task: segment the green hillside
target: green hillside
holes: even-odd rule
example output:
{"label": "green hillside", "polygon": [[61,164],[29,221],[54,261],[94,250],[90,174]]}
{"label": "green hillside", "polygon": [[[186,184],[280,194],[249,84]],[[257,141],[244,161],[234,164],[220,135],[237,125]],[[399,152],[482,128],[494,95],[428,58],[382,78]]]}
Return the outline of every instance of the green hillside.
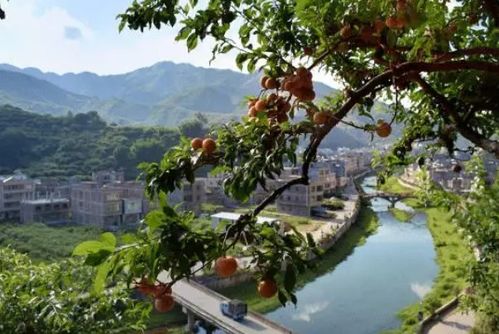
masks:
{"label": "green hillside", "polygon": [[0,174],[11,172],[16,169],[22,169],[32,176],[62,177],[71,176],[87,176],[93,171],[109,168],[124,168],[128,176],[137,176],[136,164],[143,161],[159,161],[167,149],[177,143],[179,138],[179,131],[175,129],[152,127],[125,127],[111,126],[105,123],[96,112],[92,112],[58,117],[30,113],[11,106],[0,106]]}
{"label": "green hillside", "polygon": [[[124,125],[129,124],[176,126],[183,121],[192,117],[197,113],[205,113],[210,119],[224,121],[246,113],[241,103],[246,95],[260,91],[258,73],[250,75],[228,70],[202,68],[186,64],[177,64],[170,62],[161,62],[149,67],[118,75],[99,75],[87,72],[75,74],[71,73],[60,75],[53,73],[46,73],[34,68],[21,69],[7,64],[0,64],[0,104],[11,104],[31,112],[63,115],[68,111],[78,113],[96,110],[104,120]],[[324,96],[336,90],[320,83],[316,83],[315,88],[318,96]],[[17,82],[16,87],[10,87],[12,82]]]}

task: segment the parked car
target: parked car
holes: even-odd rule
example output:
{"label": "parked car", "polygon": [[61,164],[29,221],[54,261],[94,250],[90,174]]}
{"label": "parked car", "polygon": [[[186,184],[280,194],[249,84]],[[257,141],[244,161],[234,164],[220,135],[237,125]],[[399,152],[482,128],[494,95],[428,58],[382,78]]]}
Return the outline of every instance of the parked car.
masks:
{"label": "parked car", "polygon": [[239,321],[243,320],[246,315],[247,315],[247,304],[241,301],[237,300],[231,300],[229,301],[225,301],[220,304],[221,311],[224,315],[229,317],[233,319],[234,320]]}

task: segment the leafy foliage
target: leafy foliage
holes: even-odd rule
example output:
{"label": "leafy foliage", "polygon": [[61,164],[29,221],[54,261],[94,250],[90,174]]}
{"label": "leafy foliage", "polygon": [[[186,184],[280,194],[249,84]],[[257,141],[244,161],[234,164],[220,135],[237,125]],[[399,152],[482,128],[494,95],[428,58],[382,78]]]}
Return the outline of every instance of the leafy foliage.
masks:
{"label": "leafy foliage", "polygon": [[70,226],[53,228],[40,223],[26,225],[2,223],[0,226],[0,247],[9,247],[18,252],[26,254],[34,261],[43,261],[50,262],[64,259],[70,256],[75,246],[79,243],[85,240],[97,238],[102,232],[99,228],[91,226]]}
{"label": "leafy foliage", "polygon": [[[172,282],[193,275],[193,265],[199,262],[206,266],[238,242],[242,235],[249,237],[257,275],[266,279],[284,275],[278,298],[284,304],[287,300],[296,301],[293,291],[296,284],[296,274],[310,267],[308,255],[316,250],[313,238],[295,232],[281,235],[270,226],[255,224],[255,216],[287,189],[295,185],[308,183],[310,167],[322,142],[340,122],[384,138],[390,134],[392,122],[404,123],[404,129],[390,153],[375,160],[385,166],[386,175],[418,158],[411,155],[413,142],[425,142],[428,154],[441,147],[453,154],[458,135],[471,142],[471,150],[482,149],[499,156],[499,143],[494,139],[499,123],[496,111],[499,107],[498,97],[493,87],[497,87],[499,68],[498,31],[499,11],[490,1],[465,1],[449,6],[438,1],[418,0],[369,0],[353,1],[301,0],[296,1],[244,0],[211,0],[201,4],[196,1],[144,0],[134,2],[121,18],[120,29],[128,28],[138,30],[165,25],[179,26],[178,40],[185,41],[189,51],[209,37],[215,41],[213,56],[234,51],[238,67],[250,71],[263,68],[262,89],[255,98],[250,98],[248,116],[241,122],[231,122],[213,131],[217,149],[201,151],[191,148],[187,139],[166,154],[160,163],[143,164],[149,195],[163,198],[181,185],[183,179],[193,182],[197,168],[207,165],[214,166],[213,173],[224,173],[224,192],[236,199],[246,202],[259,183],[265,189],[265,179],[278,177],[285,164],[297,165],[296,150],[301,139],[307,143],[301,158],[302,175],[275,190],[253,210],[219,233],[208,231],[201,233],[190,214],[177,213],[163,201],[161,210],[146,217],[145,237],[137,245],[100,256],[101,249],[96,248],[87,260],[97,253],[101,270],[109,271],[129,265],[131,277],[149,276],[156,277],[160,270],[171,271]],[[317,103],[311,70],[319,69],[336,78],[345,86],[343,95],[334,94]],[[377,122],[373,116],[374,99],[381,96],[392,104],[391,120]],[[367,119],[363,124],[355,124],[345,118],[355,112]],[[164,257],[175,243],[180,243],[173,258]],[[488,239],[476,239],[481,246]],[[304,111],[304,117],[294,117]]]}
{"label": "leafy foliage", "polygon": [[165,150],[177,143],[180,134],[174,129],[130,127],[115,127],[107,125],[95,112],[57,117],[32,114],[10,106],[0,106],[0,173],[9,173],[16,169],[25,169],[32,176],[59,177],[80,176],[87,177],[93,171],[111,168],[123,168],[128,177],[135,177],[138,173],[137,166],[139,162],[160,160]]}
{"label": "leafy foliage", "polygon": [[107,290],[102,294],[92,294],[88,292],[88,283],[94,271],[77,261],[72,260],[48,264],[33,264],[26,255],[22,255],[8,248],[0,248],[0,332],[5,333],[114,333],[143,328],[143,323],[150,307],[131,299],[128,294],[128,290],[121,284]]}

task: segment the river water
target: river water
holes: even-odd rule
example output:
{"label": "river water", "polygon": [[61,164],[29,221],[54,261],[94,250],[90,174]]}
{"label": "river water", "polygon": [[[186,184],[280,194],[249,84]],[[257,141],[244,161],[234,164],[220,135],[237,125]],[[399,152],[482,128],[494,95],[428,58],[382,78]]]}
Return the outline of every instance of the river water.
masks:
{"label": "river water", "polygon": [[[372,199],[372,207],[378,216],[380,225],[376,233],[369,237],[364,244],[358,247],[342,262],[333,270],[309,283],[297,292],[298,306],[286,306],[265,315],[271,319],[282,324],[296,333],[309,334],[362,334],[379,333],[388,329],[397,328],[400,323],[397,317],[397,312],[406,306],[419,301],[430,288],[438,270],[435,260],[436,256],[430,234],[426,226],[426,214],[418,213],[407,223],[398,222],[388,211],[389,204],[385,199]],[[366,192],[374,191],[375,177],[366,177],[362,184]],[[397,207],[411,210],[401,203],[397,203]]]}

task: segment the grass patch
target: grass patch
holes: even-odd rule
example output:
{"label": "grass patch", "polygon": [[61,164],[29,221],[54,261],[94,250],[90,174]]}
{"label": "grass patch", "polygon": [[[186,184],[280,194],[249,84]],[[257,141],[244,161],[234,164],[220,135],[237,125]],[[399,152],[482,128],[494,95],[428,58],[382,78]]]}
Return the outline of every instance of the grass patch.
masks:
{"label": "grass patch", "polygon": [[[278,212],[275,206],[267,208],[261,212],[259,216],[278,219],[284,223],[288,223],[290,225],[299,229],[300,231],[304,227],[310,227],[305,230],[313,230],[317,227],[319,223],[308,217],[296,216]],[[235,212],[240,213],[247,213],[249,208],[240,208],[235,210]]]}
{"label": "grass patch", "polygon": [[405,194],[413,192],[414,190],[410,188],[406,187],[399,182],[397,176],[392,176],[386,179],[384,184],[379,186],[378,189],[382,191],[390,193]]}
{"label": "grass patch", "polygon": [[[438,207],[426,208],[422,208],[415,199],[407,199],[405,203],[427,214],[427,221],[428,227],[432,235],[437,255],[437,262],[439,266],[439,272],[433,283],[432,289],[424,298],[421,305],[421,308],[425,317],[429,315],[441,306],[460,293],[465,286],[466,269],[467,263],[473,259],[472,251],[465,241],[459,233],[456,227],[451,221],[451,214],[443,208]],[[389,333],[415,333],[418,323],[417,314],[420,309],[419,304],[413,304],[403,309],[399,312],[399,316],[402,321],[401,327]]]}
{"label": "grass patch", "polygon": [[9,246],[17,251],[28,254],[34,261],[56,261],[70,256],[74,247],[82,241],[97,239],[99,235],[103,232],[100,228],[93,226],[78,226],[50,227],[40,223],[33,224],[0,224],[0,247],[4,247]]}
{"label": "grass patch", "polygon": [[224,211],[224,207],[225,206],[211,203],[205,203],[202,203],[200,208],[202,212],[210,215],[222,211]]}
{"label": "grass patch", "polygon": [[[314,279],[331,271],[350,254],[358,246],[364,244],[366,239],[376,231],[379,224],[376,214],[368,207],[363,206],[361,210],[356,224],[352,225],[349,231],[329,250],[325,253],[321,259],[316,261],[317,268],[313,271],[309,271],[298,277],[297,288],[302,287]],[[220,293],[230,298],[236,298],[247,302],[250,309],[262,313],[269,312],[281,306],[276,297],[269,299],[264,299],[257,294],[255,282],[248,282],[237,286],[219,290]]]}
{"label": "grass patch", "polygon": [[398,220],[402,222],[406,222],[410,221],[415,214],[416,213],[408,212],[408,211],[396,208],[389,208],[389,212]]}

